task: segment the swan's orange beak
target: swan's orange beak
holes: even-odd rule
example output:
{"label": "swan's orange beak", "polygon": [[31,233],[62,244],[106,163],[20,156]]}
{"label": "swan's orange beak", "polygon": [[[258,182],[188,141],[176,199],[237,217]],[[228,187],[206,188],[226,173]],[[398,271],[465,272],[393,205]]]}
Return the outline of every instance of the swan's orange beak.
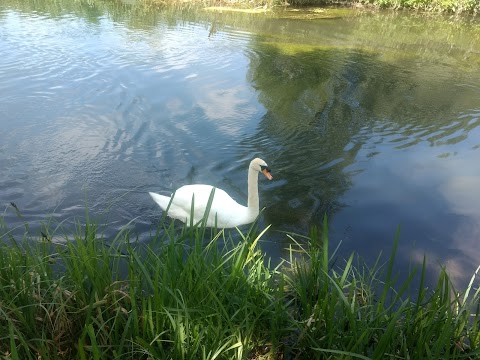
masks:
{"label": "swan's orange beak", "polygon": [[268,180],[272,180],[273,178],[271,174],[270,173],[269,169],[266,168],[262,170],[262,173],[266,176]]}

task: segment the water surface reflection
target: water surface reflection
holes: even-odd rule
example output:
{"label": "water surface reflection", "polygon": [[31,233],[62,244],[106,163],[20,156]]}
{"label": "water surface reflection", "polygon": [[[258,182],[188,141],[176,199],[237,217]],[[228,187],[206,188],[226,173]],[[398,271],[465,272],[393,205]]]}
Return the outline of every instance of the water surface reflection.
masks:
{"label": "water surface reflection", "polygon": [[184,184],[198,182],[221,186],[240,202],[246,203],[246,169],[252,157],[262,156],[273,169],[275,182],[260,182],[262,204],[266,207],[259,225],[274,224],[263,245],[272,257],[282,257],[289,238],[276,230],[306,233],[312,225],[319,226],[325,213],[329,216],[333,243],[343,242],[340,256],[355,250],[369,261],[390,248],[397,225],[401,224],[401,247],[398,260],[399,270],[420,262],[425,252],[433,269],[437,260],[447,265],[459,284],[472,274],[480,258],[479,167],[480,81],[480,36],[476,20],[452,21],[441,18],[428,19],[389,13],[346,13],[344,9],[327,19],[302,20],[284,12],[264,16],[167,9],[114,2],[82,2],[63,0],[61,6],[8,0],[0,5],[0,45],[4,54],[0,59],[0,124],[3,130],[0,134],[0,198],[8,224],[18,221],[8,205],[13,200],[28,221],[43,220],[49,216],[66,226],[83,213],[86,201],[92,214],[107,211],[105,236],[110,237],[134,218],[133,231],[146,242],[161,213],[145,191],[167,193]]}

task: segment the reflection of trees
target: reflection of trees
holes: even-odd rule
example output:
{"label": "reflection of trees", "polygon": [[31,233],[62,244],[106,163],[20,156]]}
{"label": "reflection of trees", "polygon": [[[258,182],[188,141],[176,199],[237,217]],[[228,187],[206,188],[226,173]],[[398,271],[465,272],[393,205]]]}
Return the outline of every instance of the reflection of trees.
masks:
{"label": "reflection of trees", "polygon": [[111,1],[93,0],[70,0],[48,1],[24,0],[3,0],[1,5],[23,12],[35,12],[52,17],[60,17],[67,14],[73,14],[91,23],[99,23],[103,17],[107,16],[111,17],[113,21],[123,22],[133,29],[141,29],[163,23],[174,25],[183,17],[181,13],[191,14],[192,5],[188,3],[181,3],[180,6],[174,6],[166,7],[162,2],[148,1],[141,1],[135,2],[116,0]]}
{"label": "reflection of trees", "polygon": [[347,59],[343,55],[333,50],[300,51],[294,54],[284,54],[276,46],[260,45],[258,49],[260,55],[252,58],[249,79],[259,92],[259,99],[268,110],[261,123],[257,143],[266,144],[261,153],[267,153],[266,157],[274,159],[277,178],[286,180],[289,185],[272,190],[273,194],[270,198],[276,200],[276,204],[271,204],[266,215],[270,223],[305,223],[318,222],[325,212],[334,212],[340,205],[336,200],[349,188],[349,176],[343,169],[352,162],[359,148],[358,144],[349,145],[356,132],[369,121],[363,109],[356,104],[350,94],[355,82],[349,82],[335,75],[341,70],[339,65]]}
{"label": "reflection of trees", "polygon": [[102,7],[99,3],[92,2],[87,0],[74,1],[76,0],[48,1],[24,0],[5,0],[1,2],[3,6],[22,12],[29,12],[27,13],[35,12],[41,15],[46,15],[52,17],[58,17],[70,13],[74,13],[78,16],[86,19],[89,21],[96,23],[104,15],[107,2],[106,1]]}
{"label": "reflection of trees", "polygon": [[453,85],[458,74],[449,74],[452,78],[424,74],[425,69],[418,69],[418,75],[413,64],[410,72],[408,64],[400,69],[396,65],[381,60],[380,56],[369,52],[259,42],[254,45],[256,53],[252,55],[249,79],[259,93],[258,97],[267,110],[255,138],[247,141],[257,144],[267,158],[274,158],[275,168],[282,172],[277,176],[289,183],[270,191],[272,201],[266,214],[270,223],[318,223],[324,212],[333,213],[340,205],[338,200],[348,188],[351,174],[348,166],[356,162],[359,149],[376,133],[381,134],[380,142],[399,142],[392,146],[407,147],[426,140],[432,145],[461,141],[471,129],[479,125],[480,121],[472,121],[472,117],[460,117],[459,112],[479,104],[472,92],[468,98],[465,91],[461,91]]}

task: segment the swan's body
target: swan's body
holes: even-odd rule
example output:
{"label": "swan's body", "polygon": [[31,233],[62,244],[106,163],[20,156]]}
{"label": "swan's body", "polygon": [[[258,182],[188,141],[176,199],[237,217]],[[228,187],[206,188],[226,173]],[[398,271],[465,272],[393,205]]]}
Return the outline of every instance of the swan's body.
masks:
{"label": "swan's body", "polygon": [[259,213],[258,180],[258,172],[263,172],[268,179],[271,180],[270,170],[264,160],[257,158],[250,162],[248,177],[248,206],[246,207],[239,204],[223,190],[209,185],[198,184],[192,185],[186,185],[176,190],[172,197],[165,196],[150,192],[149,193],[155,202],[164,210],[168,209],[168,216],[180,220],[188,225],[192,222],[191,216],[192,210],[192,198],[194,203],[193,216],[193,225],[199,222],[203,219],[208,206],[210,197],[213,191],[213,198],[205,225],[209,227],[227,228],[239,226],[253,222],[257,217]]}

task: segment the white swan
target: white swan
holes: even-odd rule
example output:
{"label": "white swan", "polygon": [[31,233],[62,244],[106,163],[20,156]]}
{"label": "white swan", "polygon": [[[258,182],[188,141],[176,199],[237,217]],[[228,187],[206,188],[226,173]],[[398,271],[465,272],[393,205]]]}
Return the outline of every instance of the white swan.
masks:
{"label": "white swan", "polygon": [[257,217],[259,213],[258,178],[258,172],[262,172],[270,181],[272,177],[269,169],[265,161],[259,158],[255,158],[250,164],[248,174],[248,206],[246,207],[239,204],[227,194],[224,190],[208,185],[197,184],[191,185],[186,185],[178,189],[172,194],[173,198],[155,193],[149,192],[154,201],[164,210],[169,206],[167,215],[173,218],[178,219],[189,225],[191,221],[190,217],[192,210],[192,197],[194,204],[194,209],[193,224],[200,222],[203,218],[207,208],[209,199],[212,192],[214,189],[214,195],[205,225],[209,227],[228,228],[235,227],[253,222]]}

